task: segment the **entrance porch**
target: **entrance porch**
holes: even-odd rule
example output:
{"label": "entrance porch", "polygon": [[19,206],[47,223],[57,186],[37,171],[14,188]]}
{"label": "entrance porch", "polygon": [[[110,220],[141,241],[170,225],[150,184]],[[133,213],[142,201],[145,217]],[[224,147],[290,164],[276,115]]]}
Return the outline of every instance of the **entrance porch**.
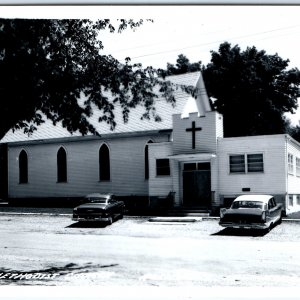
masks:
{"label": "entrance porch", "polygon": [[197,153],[193,154],[189,154],[173,155],[169,157],[172,161],[172,166],[174,170],[173,175],[173,191],[175,192],[174,207],[178,209],[189,210],[206,211],[211,210],[214,202],[217,181],[216,160],[216,155],[212,153]]}

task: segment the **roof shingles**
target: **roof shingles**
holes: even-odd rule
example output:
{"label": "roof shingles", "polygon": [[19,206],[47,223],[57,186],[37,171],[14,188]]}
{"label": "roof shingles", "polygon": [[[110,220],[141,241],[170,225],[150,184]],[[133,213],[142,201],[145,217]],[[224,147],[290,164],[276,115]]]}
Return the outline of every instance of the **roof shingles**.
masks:
{"label": "roof shingles", "polygon": [[[150,120],[146,119],[141,120],[141,117],[145,111],[144,106],[140,105],[130,111],[128,122],[124,123],[120,105],[116,105],[114,113],[115,119],[117,125],[113,131],[110,129],[110,125],[104,122],[97,122],[101,112],[95,110],[93,115],[90,119],[90,121],[101,135],[116,133],[124,133],[144,131],[157,130],[172,129],[172,115],[182,113],[190,96],[180,89],[179,89],[174,92],[176,103],[174,107],[163,98],[164,97],[158,96],[155,101],[155,107],[158,114],[161,118],[161,121],[155,121],[152,117]],[[53,125],[51,120],[46,119],[44,123],[38,126],[38,128],[30,135],[26,134],[21,130],[10,131],[5,135],[0,143],[20,142],[58,138],[64,138],[74,136],[78,136],[82,135],[78,132],[72,134],[59,123]],[[167,77],[166,80],[170,80],[173,84],[196,86],[199,79],[199,72],[185,74]]]}

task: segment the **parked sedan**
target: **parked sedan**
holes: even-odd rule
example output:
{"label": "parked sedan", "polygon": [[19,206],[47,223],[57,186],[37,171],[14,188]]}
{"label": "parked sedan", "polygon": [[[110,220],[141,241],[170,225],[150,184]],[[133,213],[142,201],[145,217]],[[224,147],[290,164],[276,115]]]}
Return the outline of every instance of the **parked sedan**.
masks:
{"label": "parked sedan", "polygon": [[93,193],[95,194],[90,194],[85,197],[84,203],[78,206],[73,209],[73,216],[72,220],[80,222],[91,221],[104,221],[112,224],[114,220],[118,217],[118,218],[122,218],[124,213],[124,202],[116,200],[115,196],[111,194],[105,194]]}
{"label": "parked sedan", "polygon": [[270,230],[276,223],[280,223],[282,218],[282,204],[277,204],[273,196],[269,195],[243,195],[236,198],[229,209],[222,208],[220,211],[220,220],[219,224],[224,227],[235,228],[251,229],[255,229]]}

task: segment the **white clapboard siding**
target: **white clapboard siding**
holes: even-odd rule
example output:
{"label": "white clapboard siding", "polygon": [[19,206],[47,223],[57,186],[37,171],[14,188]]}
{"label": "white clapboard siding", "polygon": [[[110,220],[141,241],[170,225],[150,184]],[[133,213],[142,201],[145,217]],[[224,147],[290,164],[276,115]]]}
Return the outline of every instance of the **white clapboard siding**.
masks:
{"label": "white clapboard siding", "polygon": [[156,159],[161,159],[168,158],[172,153],[172,142],[166,142],[164,143],[157,143],[149,144],[149,168],[150,166],[149,173],[149,196],[166,196],[169,192],[173,190],[173,182],[172,178],[173,174],[172,162],[170,160],[171,176],[157,176],[156,171]]}
{"label": "white clapboard siding", "polygon": [[[148,195],[148,182],[145,178],[145,165],[144,160],[145,146],[149,140],[160,142],[168,140],[169,136],[165,135],[143,136],[112,139],[86,140],[71,142],[31,144],[24,146],[15,146],[10,143],[9,150],[9,197],[14,198],[20,197],[24,198],[31,197],[75,197],[84,195],[93,192],[112,192],[120,196],[135,195]],[[110,156],[111,180],[107,182],[103,181],[99,182],[99,149],[104,142],[110,148]],[[67,183],[57,183],[57,151],[61,146],[64,147],[67,153],[67,169],[68,179]],[[28,184],[19,184],[19,165],[18,158],[22,148],[28,153]]]}
{"label": "white clapboard siding", "polygon": [[288,154],[292,154],[293,156],[293,171],[291,175],[288,171],[287,180],[287,193],[290,194],[300,194],[300,174],[296,169],[296,158],[300,159],[300,146],[298,142],[289,137],[287,140],[286,156],[285,156],[287,167],[288,165]]}
{"label": "white clapboard siding", "polygon": [[[198,117],[198,113],[191,113],[188,118],[182,118],[182,115],[180,114],[173,115],[173,137],[174,141],[173,146],[173,151],[174,155],[178,154],[191,153],[215,153],[217,145],[217,138],[223,136],[222,122],[223,122],[221,115],[214,111],[210,112],[206,112],[206,115],[202,117]],[[192,133],[185,130],[192,127],[192,122],[195,122],[195,126],[202,129],[195,133],[195,149],[192,149]]]}
{"label": "white clapboard siding", "polygon": [[[281,194],[286,192],[286,170],[285,142],[286,136],[284,135],[270,135],[266,136],[254,136],[230,138],[224,138],[219,140],[218,146],[219,174],[219,191],[220,195],[236,195],[244,193],[241,189],[246,188],[250,188],[250,193],[277,194]],[[264,158],[264,173],[230,174],[229,169],[229,156],[237,154],[255,154],[258,153],[262,153]]]}

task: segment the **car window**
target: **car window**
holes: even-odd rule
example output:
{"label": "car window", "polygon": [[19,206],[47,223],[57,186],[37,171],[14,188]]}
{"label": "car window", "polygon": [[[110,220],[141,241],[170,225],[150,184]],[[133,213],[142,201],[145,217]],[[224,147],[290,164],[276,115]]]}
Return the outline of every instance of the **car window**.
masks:
{"label": "car window", "polygon": [[107,200],[105,199],[107,198],[94,197],[90,197],[92,198],[88,198],[88,202],[93,203],[101,203],[105,204]]}
{"label": "car window", "polygon": [[269,200],[268,203],[268,209],[272,209],[273,206],[271,200]]}
{"label": "car window", "polygon": [[248,201],[234,201],[232,205],[233,210],[234,209],[245,208],[256,208],[263,209],[263,203],[259,201],[252,201],[246,200]]}
{"label": "car window", "polygon": [[274,203],[273,198],[269,200],[268,205],[268,209],[271,209],[275,207],[277,205],[274,205]]}

